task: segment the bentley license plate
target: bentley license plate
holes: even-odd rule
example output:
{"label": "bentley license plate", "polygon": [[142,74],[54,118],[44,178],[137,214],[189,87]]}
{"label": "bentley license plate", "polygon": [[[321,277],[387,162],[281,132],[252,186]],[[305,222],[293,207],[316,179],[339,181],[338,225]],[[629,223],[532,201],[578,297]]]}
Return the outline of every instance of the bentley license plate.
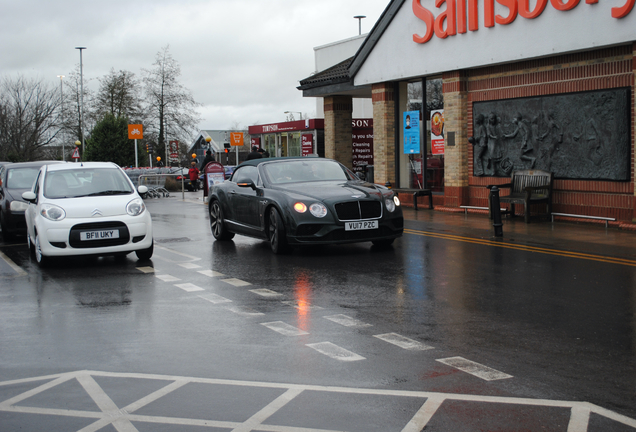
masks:
{"label": "bentley license plate", "polygon": [[378,222],[379,221],[376,220],[372,221],[349,222],[345,222],[345,231],[363,230],[378,229]]}
{"label": "bentley license plate", "polygon": [[84,241],[91,240],[102,240],[119,238],[119,230],[97,230],[95,231],[86,231],[80,232],[80,240]]}

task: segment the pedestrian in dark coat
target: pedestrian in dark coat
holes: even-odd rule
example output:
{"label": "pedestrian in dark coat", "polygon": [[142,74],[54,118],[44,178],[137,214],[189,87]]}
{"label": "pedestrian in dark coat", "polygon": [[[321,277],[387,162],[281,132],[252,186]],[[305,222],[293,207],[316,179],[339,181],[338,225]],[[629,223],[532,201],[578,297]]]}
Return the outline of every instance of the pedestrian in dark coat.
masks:
{"label": "pedestrian in dark coat", "polygon": [[252,150],[248,155],[246,159],[247,160],[262,158],[261,152],[260,154],[258,150],[259,149],[257,146],[253,146],[252,149]]}
{"label": "pedestrian in dark coat", "polygon": [[201,165],[200,171],[203,172],[205,171],[205,168],[208,163],[211,162],[215,161],[215,157],[212,154],[210,150],[206,150],[206,155]]}

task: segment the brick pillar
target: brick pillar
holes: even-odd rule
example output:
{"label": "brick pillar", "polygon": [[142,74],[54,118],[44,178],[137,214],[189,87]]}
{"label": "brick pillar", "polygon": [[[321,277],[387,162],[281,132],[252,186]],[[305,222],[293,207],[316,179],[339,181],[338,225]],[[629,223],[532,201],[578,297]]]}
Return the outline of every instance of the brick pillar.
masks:
{"label": "brick pillar", "polygon": [[380,184],[385,184],[388,180],[392,185],[396,185],[395,170],[395,154],[396,150],[395,135],[395,102],[394,87],[393,83],[372,84],[373,122],[374,137],[373,141],[374,161],[374,182]]}
{"label": "brick pillar", "polygon": [[324,98],[324,106],[325,148],[325,157],[333,159],[338,161],[349,168],[353,168],[352,151],[352,96],[330,96]]}
{"label": "brick pillar", "polygon": [[468,127],[468,98],[466,77],[464,71],[455,71],[443,74],[444,116],[444,136],[445,140],[444,169],[444,205],[450,207],[457,207],[468,204],[469,194],[468,152],[469,147],[467,131]]}
{"label": "brick pillar", "polygon": [[[636,42],[633,43],[632,58],[632,64],[634,79],[632,82],[632,99],[631,103],[632,125],[633,130],[632,131],[631,139],[632,159],[631,163],[632,169],[632,185],[636,184],[634,180],[636,177],[636,163],[634,159],[634,156],[636,152],[636,96]],[[634,188],[633,209],[632,221],[636,223],[636,188]]]}

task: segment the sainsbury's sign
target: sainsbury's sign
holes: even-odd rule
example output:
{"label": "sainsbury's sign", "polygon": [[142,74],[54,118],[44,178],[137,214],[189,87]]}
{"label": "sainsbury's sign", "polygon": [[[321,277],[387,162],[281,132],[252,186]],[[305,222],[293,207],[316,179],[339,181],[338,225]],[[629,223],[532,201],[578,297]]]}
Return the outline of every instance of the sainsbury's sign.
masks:
{"label": "sainsbury's sign", "polygon": [[[446,9],[441,11],[435,16],[433,12],[421,5],[421,0],[412,0],[412,9],[415,16],[426,24],[426,32],[422,34],[413,33],[413,41],[420,44],[428,42],[434,35],[441,39],[479,29],[479,0],[435,0],[435,7],[439,9],[442,5],[446,5]],[[531,10],[530,0],[483,0],[481,10],[483,14],[485,27],[493,27],[497,25],[508,25],[513,23],[519,15],[527,19],[533,19],[539,17],[544,11],[548,4],[548,0],[536,0]],[[624,18],[633,10],[636,0],[618,0],[619,6],[611,8],[611,17],[618,19]],[[549,0],[552,7],[558,11],[569,11],[579,6],[580,0]],[[508,9],[507,15],[495,14],[495,3]],[[598,0],[584,0],[587,5],[598,4]]]}

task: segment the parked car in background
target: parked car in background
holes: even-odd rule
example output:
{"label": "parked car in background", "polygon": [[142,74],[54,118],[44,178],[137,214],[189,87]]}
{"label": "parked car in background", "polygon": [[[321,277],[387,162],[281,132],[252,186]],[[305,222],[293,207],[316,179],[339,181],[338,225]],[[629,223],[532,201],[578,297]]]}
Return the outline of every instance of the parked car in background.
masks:
{"label": "parked car in background", "polygon": [[51,257],[85,255],[108,255],[123,256],[134,251],[140,260],[150,259],[153,254],[153,234],[151,217],[140,195],[147,192],[147,187],[142,185],[136,190],[131,180],[116,164],[107,162],[85,162],[42,166],[31,190],[21,195],[29,203],[25,213],[28,243],[32,253],[39,265],[45,265]]}
{"label": "parked car in background", "polygon": [[274,253],[284,253],[292,246],[370,242],[381,247],[390,246],[403,232],[403,217],[399,199],[393,191],[383,186],[362,181],[350,170],[334,160],[310,157],[252,159],[238,166],[234,171],[230,180],[216,185],[211,189],[209,203],[209,220],[212,233],[217,241],[230,240],[237,234],[268,240]]}
{"label": "parked car in background", "polygon": [[16,163],[0,162],[0,228],[2,231],[3,240],[8,241],[13,240],[18,236],[22,236],[26,235],[25,211],[28,205],[28,203],[22,199],[22,193],[30,189],[41,167],[46,164],[64,163],[60,161],[35,161],[31,162]]}

